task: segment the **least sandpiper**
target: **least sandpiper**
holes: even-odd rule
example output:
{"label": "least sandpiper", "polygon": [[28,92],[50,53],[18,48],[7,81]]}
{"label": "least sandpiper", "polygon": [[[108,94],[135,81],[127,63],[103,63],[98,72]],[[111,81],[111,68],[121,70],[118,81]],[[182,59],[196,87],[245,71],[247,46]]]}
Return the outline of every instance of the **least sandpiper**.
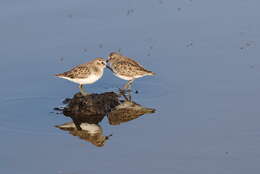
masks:
{"label": "least sandpiper", "polygon": [[95,82],[101,78],[103,74],[104,69],[106,66],[106,60],[102,58],[95,58],[95,59],[91,61],[84,64],[79,65],[66,72],[60,74],[56,74],[57,77],[66,79],[75,83],[77,83],[79,84],[80,92],[84,95],[86,95],[88,93],[84,90],[83,85],[87,84],[91,84]]}
{"label": "least sandpiper", "polygon": [[132,84],[135,79],[145,76],[150,75],[155,75],[155,73],[151,71],[147,70],[141,65],[137,62],[132,59],[122,55],[119,53],[114,52],[110,53],[107,61],[110,65],[110,68],[116,76],[120,78],[128,81],[123,88],[123,90],[130,89]]}

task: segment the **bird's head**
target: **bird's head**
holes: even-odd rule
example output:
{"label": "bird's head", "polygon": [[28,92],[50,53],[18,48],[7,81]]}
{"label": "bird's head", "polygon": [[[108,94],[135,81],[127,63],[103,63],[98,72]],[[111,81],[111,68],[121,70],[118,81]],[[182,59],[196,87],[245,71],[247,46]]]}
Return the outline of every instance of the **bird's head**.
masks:
{"label": "bird's head", "polygon": [[101,147],[105,145],[106,141],[108,140],[111,135],[112,137],[112,134],[108,136],[101,135],[96,138],[95,141],[94,141],[91,143],[97,146],[97,147]]}
{"label": "bird's head", "polygon": [[111,52],[108,57],[108,58],[107,62],[110,63],[119,58],[122,56],[120,53],[115,52]]}
{"label": "bird's head", "polygon": [[100,58],[95,58],[94,60],[94,64],[99,67],[104,68],[106,67],[106,60],[103,58],[102,58],[98,57]]}

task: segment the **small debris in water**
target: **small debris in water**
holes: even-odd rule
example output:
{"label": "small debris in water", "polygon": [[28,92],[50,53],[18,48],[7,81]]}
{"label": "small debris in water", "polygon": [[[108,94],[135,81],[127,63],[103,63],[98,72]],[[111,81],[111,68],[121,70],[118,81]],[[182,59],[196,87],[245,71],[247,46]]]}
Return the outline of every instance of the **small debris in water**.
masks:
{"label": "small debris in water", "polygon": [[252,47],[256,45],[254,41],[244,41],[244,43],[240,46],[240,50],[246,49],[247,48]]}
{"label": "small debris in water", "polygon": [[134,9],[128,9],[126,16],[127,15],[128,16],[133,13],[134,13]]}
{"label": "small debris in water", "polygon": [[239,32],[240,35],[243,36],[247,33],[244,32]]}
{"label": "small debris in water", "polygon": [[153,42],[153,38],[149,37],[150,38],[146,38],[143,40],[147,43],[149,43]]}
{"label": "small debris in water", "polygon": [[248,66],[252,69],[256,67],[253,65]]}
{"label": "small debris in water", "polygon": [[190,47],[193,46],[193,42],[191,40],[186,46],[186,47]]}
{"label": "small debris in water", "polygon": [[99,44],[99,48],[103,48],[103,44]]}

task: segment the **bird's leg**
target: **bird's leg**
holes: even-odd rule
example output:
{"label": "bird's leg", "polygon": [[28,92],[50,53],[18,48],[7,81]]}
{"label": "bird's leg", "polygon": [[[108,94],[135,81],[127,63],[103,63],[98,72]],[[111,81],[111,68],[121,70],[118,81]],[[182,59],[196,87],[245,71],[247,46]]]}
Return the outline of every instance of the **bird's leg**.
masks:
{"label": "bird's leg", "polygon": [[84,96],[88,95],[88,94],[85,90],[82,84],[79,85],[80,93]]}
{"label": "bird's leg", "polygon": [[122,96],[126,99],[124,100],[129,100],[127,96],[126,97],[126,92],[124,90],[119,88],[119,92],[118,97],[120,97]]}
{"label": "bird's leg", "polygon": [[80,123],[76,118],[72,117],[71,117],[75,125],[77,130],[82,130],[81,126],[80,128]]}
{"label": "bird's leg", "polygon": [[[132,80],[130,80],[126,83],[122,89],[120,89],[120,91],[121,95],[122,95],[126,98],[124,99],[131,101],[131,86],[134,80],[133,78]],[[124,94],[128,93],[128,97],[126,97],[126,95]]]}
{"label": "bird's leg", "polygon": [[120,90],[119,93],[119,97],[123,96],[126,101],[131,101],[131,92],[129,92],[127,96],[126,91],[119,89]]}
{"label": "bird's leg", "polygon": [[135,80],[133,79],[131,80],[130,80],[124,85],[123,90],[130,90],[133,82]]}
{"label": "bird's leg", "polygon": [[[130,80],[126,83],[122,89],[119,89],[119,96],[123,96],[126,100],[130,100],[131,102],[131,86],[133,82],[135,79],[131,79],[133,80]],[[128,93],[128,98],[126,94]]]}
{"label": "bird's leg", "polygon": [[130,93],[129,91],[128,97],[128,101],[132,101],[131,91]]}

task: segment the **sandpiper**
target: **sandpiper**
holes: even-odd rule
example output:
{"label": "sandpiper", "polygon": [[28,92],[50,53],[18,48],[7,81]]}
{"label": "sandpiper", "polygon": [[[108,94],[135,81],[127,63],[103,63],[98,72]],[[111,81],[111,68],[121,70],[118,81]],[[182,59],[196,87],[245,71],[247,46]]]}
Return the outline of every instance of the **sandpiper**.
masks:
{"label": "sandpiper", "polygon": [[155,73],[151,71],[147,70],[141,65],[137,62],[132,59],[122,55],[119,53],[114,52],[110,53],[107,61],[110,65],[110,68],[116,76],[120,78],[129,81],[124,85],[123,90],[130,89],[132,84],[135,79],[145,76],[150,75],[155,75]]}
{"label": "sandpiper", "polygon": [[101,78],[103,74],[104,69],[106,66],[106,60],[102,58],[96,58],[91,61],[84,64],[79,65],[66,72],[54,75],[60,78],[63,78],[73,82],[79,84],[80,92],[84,95],[86,95],[88,93],[84,90],[83,85],[87,84],[91,84],[95,82]]}

